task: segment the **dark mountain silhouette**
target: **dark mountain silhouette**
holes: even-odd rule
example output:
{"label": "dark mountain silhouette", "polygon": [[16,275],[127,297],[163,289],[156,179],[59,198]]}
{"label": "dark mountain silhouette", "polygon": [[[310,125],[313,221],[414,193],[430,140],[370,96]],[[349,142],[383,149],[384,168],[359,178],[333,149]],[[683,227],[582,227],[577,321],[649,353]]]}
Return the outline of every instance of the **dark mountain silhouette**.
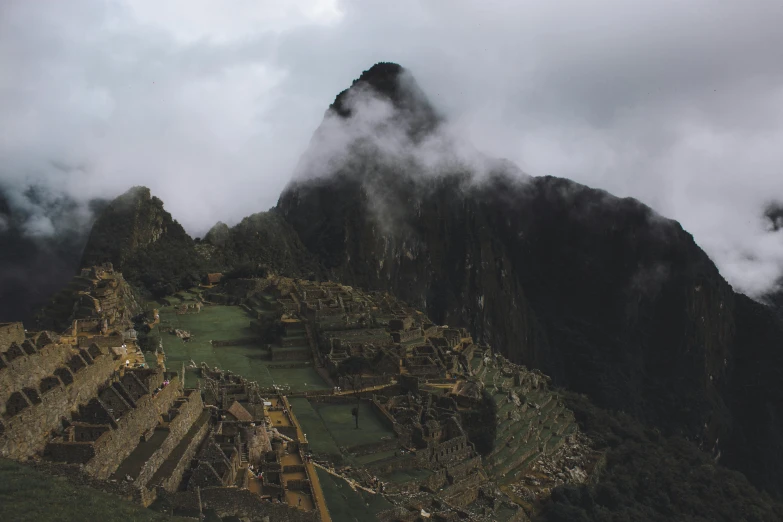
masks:
{"label": "dark mountain silhouette", "polygon": [[152,195],[147,187],[134,187],[111,202],[95,221],[81,260],[81,266],[90,266],[110,261],[115,268],[123,273],[127,281],[144,294],[159,296],[167,295],[198,283],[204,272],[209,269],[208,263],[197,253],[194,241],[163,207],[163,202]]}
{"label": "dark mountain silhouette", "polygon": [[303,277],[310,277],[320,273],[320,265],[302,244],[290,225],[276,212],[263,212],[249,216],[233,227],[218,222],[202,239],[193,240],[164,208],[161,200],[151,194],[147,187],[135,187],[111,202],[95,222],[81,261],[83,267],[110,261],[142,295],[164,296],[198,283],[206,272],[226,272],[230,276],[245,277],[263,275],[268,270]]}
{"label": "dark mountain silhouette", "polygon": [[321,272],[319,263],[304,246],[289,224],[277,212],[260,212],[247,217],[232,228],[223,223],[216,224],[206,235],[198,248],[201,254],[209,258],[212,263],[231,275],[242,277],[263,275],[267,270],[298,277],[313,277]]}

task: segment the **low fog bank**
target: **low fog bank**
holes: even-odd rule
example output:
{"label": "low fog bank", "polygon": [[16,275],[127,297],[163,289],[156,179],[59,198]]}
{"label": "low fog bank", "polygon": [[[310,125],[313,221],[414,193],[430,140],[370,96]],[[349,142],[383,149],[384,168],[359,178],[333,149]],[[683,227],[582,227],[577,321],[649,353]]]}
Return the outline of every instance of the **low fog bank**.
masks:
{"label": "low fog bank", "polygon": [[0,183],[0,321],[30,321],[34,308],[45,302],[67,282],[78,270],[81,256],[95,214],[106,204],[104,200],[79,201],[71,198],[64,193],[39,184],[30,185],[21,190],[17,187]]}

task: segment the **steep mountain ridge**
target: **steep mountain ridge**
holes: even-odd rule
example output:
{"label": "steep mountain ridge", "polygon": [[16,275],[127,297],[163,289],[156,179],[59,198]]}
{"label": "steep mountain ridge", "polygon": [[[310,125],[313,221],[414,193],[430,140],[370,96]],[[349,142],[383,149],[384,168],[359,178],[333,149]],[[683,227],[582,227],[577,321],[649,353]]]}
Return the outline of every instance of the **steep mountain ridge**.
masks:
{"label": "steep mountain ridge", "polygon": [[259,270],[269,270],[294,276],[309,277],[321,272],[320,266],[312,254],[304,247],[296,233],[291,227],[276,211],[256,213],[243,219],[232,228],[221,222],[213,226],[197,248],[203,255],[208,256],[211,262],[225,271],[247,274],[260,274]]}
{"label": "steep mountain ridge", "polygon": [[209,268],[208,264],[196,251],[194,241],[163,207],[163,202],[152,195],[147,187],[134,187],[113,200],[95,221],[81,260],[81,266],[90,266],[110,262],[122,273],[131,284],[154,295],[166,295],[197,283],[204,271]]}

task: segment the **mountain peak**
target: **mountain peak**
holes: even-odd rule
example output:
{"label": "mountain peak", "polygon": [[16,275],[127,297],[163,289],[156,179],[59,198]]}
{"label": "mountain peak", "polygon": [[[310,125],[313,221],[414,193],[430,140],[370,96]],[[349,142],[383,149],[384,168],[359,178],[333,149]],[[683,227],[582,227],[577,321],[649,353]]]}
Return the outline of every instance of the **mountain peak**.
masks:
{"label": "mountain peak", "polygon": [[344,90],[338,94],[330,108],[344,118],[351,117],[352,111],[348,104],[349,93],[362,89],[369,88],[377,94],[388,99],[394,103],[402,98],[401,93],[401,76],[408,71],[396,63],[386,62],[379,62],[363,72],[358,79],[354,80],[350,88]]}
{"label": "mountain peak", "polygon": [[330,105],[329,110],[341,117],[347,119],[352,117],[356,108],[355,98],[369,92],[379,99],[390,102],[396,113],[400,114],[408,123],[411,128],[413,134],[425,133],[431,131],[441,122],[442,118],[430,103],[426,95],[419,86],[410,71],[395,63],[389,62],[379,62],[363,72],[358,79],[354,80],[349,88],[344,90],[337,95],[334,102]]}

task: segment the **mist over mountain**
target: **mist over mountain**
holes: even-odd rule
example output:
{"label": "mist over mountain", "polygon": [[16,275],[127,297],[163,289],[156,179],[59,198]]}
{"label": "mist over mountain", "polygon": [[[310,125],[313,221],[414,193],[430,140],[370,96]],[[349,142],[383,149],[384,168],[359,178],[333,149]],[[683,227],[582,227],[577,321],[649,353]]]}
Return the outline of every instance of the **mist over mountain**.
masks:
{"label": "mist over mountain", "polygon": [[98,199],[92,200],[86,204],[78,201],[61,192],[52,191],[49,187],[32,184],[21,189],[0,183],[0,321],[30,320],[34,308],[45,301],[74,275],[80,265],[80,259],[95,213],[101,211],[108,202]]}

